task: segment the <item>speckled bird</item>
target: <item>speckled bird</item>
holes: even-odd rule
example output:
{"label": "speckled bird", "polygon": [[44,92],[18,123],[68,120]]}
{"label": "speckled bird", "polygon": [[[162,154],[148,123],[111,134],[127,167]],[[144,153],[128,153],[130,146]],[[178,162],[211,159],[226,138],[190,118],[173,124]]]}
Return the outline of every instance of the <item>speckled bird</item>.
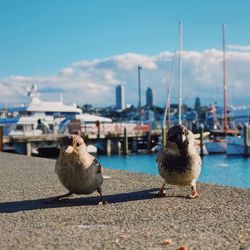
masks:
{"label": "speckled bird", "polygon": [[95,158],[95,157],[88,153],[86,145],[84,141],[80,136],[76,135],[70,135],[62,138],[60,142],[60,150],[59,157],[55,165],[55,171],[60,181],[65,188],[70,191],[66,194],[55,197],[55,200],[59,200],[62,198],[70,196],[73,194],[90,194],[96,191],[100,194],[101,200],[100,204],[105,204],[102,194],[101,186],[103,182],[103,169],[99,162]]}
{"label": "speckled bird", "polygon": [[158,195],[163,197],[165,194],[165,189],[164,191],[165,184],[178,185],[182,186],[187,185],[191,185],[192,192],[189,198],[195,198],[199,196],[196,189],[196,182],[200,174],[201,170],[201,159],[194,145],[194,136],[192,132],[182,125],[178,125],[173,127],[168,130],[166,138],[166,145],[162,148],[157,157],[158,166],[158,170],[160,175],[164,180],[164,184],[160,189]]}

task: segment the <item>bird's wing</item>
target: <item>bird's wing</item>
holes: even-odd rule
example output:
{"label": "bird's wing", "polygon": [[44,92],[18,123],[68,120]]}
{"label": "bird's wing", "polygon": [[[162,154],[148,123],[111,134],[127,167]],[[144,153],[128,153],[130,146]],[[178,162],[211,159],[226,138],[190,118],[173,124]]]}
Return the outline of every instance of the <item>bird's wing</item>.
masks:
{"label": "bird's wing", "polygon": [[159,153],[156,160],[158,164],[168,164],[168,165],[173,163],[172,159],[171,154],[168,153],[168,149],[167,151],[164,147]]}
{"label": "bird's wing", "polygon": [[94,158],[92,163],[90,167],[93,167],[97,168],[97,173],[103,173],[103,167],[102,166],[96,158]]}
{"label": "bird's wing", "polygon": [[158,162],[160,155],[161,151],[159,151],[156,157],[156,162]]}
{"label": "bird's wing", "polygon": [[164,157],[165,150],[163,147],[158,153],[156,158],[156,162],[159,164],[162,160],[163,155]]}
{"label": "bird's wing", "polygon": [[160,163],[158,162],[160,161],[167,155],[171,153],[169,149],[167,147],[163,147],[159,152],[157,156],[156,161],[156,162]]}
{"label": "bird's wing", "polygon": [[57,174],[59,166],[59,161],[57,160],[55,164],[55,171]]}

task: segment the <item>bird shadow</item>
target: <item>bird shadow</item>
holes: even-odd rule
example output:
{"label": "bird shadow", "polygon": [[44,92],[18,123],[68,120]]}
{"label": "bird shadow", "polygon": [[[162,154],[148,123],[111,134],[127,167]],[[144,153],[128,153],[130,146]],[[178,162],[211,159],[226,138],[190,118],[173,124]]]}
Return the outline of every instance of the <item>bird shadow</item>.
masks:
{"label": "bird shadow", "polygon": [[[54,201],[52,197],[48,198],[35,199],[31,200],[13,201],[0,203],[0,213],[14,213],[24,211],[29,211],[41,209],[58,208],[62,207],[83,206],[92,206],[97,204],[100,200],[99,196],[87,196],[83,197],[78,197],[66,199],[63,199],[59,201]],[[159,189],[155,188],[151,189],[143,190],[138,191],[108,195],[105,195],[104,198],[109,204],[116,203],[123,203],[132,201],[145,200],[157,198],[156,194]],[[185,197],[180,197],[183,198]]]}
{"label": "bird shadow", "polygon": [[[7,202],[0,202],[0,213],[13,213],[25,211],[30,211],[35,210],[55,208],[81,206],[92,206],[97,205],[100,201],[100,196],[87,196],[83,197],[67,198],[55,201],[53,197],[44,198],[31,200],[13,201]],[[125,193],[121,193],[110,195],[104,195],[104,199],[108,204],[121,203],[143,200],[155,199],[164,198],[175,198],[188,199],[190,200],[189,196],[173,195],[165,195],[164,197],[160,197],[157,195],[159,190],[158,188],[153,188],[151,189],[143,190]],[[167,190],[172,188],[164,188]]]}

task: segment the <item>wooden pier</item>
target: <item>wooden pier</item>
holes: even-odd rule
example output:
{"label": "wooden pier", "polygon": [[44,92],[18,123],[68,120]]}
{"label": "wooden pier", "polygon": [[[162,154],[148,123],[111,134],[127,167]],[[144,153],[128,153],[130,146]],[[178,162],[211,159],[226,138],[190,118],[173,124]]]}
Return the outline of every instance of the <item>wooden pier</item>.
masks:
{"label": "wooden pier", "polygon": [[26,147],[26,154],[27,156],[31,156],[32,154],[32,149],[35,147],[42,147],[45,145],[55,146],[56,147],[57,146],[60,139],[61,138],[65,136],[66,135],[60,134],[41,134],[43,135],[38,135],[26,136],[22,135],[8,136],[3,136],[2,139],[2,144],[7,144],[11,145],[18,144],[24,144]]}
{"label": "wooden pier", "polygon": [[[158,131],[144,133],[140,132],[134,133],[128,133],[125,128],[123,134],[111,133],[106,134],[98,133],[89,133],[81,134],[85,141],[87,145],[102,145],[102,153],[109,155],[114,154],[123,154],[136,153],[140,151],[148,151],[158,143],[159,141],[160,132]],[[3,136],[0,128],[0,151],[3,151],[3,144],[14,145],[22,145],[26,149],[25,151],[27,156],[31,156],[34,148],[58,148],[60,139],[68,134],[46,134],[25,136],[23,135]]]}

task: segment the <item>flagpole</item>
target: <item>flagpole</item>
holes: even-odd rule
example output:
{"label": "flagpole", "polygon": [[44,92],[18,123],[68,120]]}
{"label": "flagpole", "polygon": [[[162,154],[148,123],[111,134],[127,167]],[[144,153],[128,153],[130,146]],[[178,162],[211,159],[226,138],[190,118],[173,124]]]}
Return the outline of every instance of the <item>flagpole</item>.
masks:
{"label": "flagpole", "polygon": [[227,133],[228,129],[228,125],[227,108],[227,86],[226,63],[226,53],[225,36],[225,24],[222,25],[223,41],[223,84],[224,102],[224,130],[225,134]]}
{"label": "flagpole", "polygon": [[178,123],[181,124],[182,124],[182,23],[180,20],[179,25],[179,100],[178,104],[179,102]]}
{"label": "flagpole", "polygon": [[141,106],[141,82],[140,75],[140,71],[142,68],[139,64],[138,66],[138,89],[139,99],[138,108],[139,112],[140,122],[142,125],[142,121]]}

